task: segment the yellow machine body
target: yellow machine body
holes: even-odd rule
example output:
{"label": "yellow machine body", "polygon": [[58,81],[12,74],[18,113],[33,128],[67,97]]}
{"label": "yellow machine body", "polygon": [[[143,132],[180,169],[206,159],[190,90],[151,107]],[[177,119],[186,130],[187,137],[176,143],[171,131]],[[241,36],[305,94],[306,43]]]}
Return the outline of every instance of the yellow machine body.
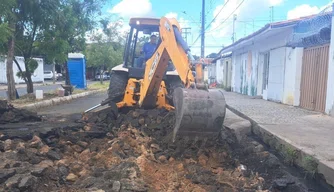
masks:
{"label": "yellow machine body", "polygon": [[[118,109],[125,107],[132,107],[148,109],[157,108],[164,108],[168,110],[175,110],[176,116],[176,122],[174,130],[174,139],[179,135],[193,137],[207,137],[218,136],[225,117],[226,105],[223,93],[219,90],[208,89],[203,80],[203,64],[199,61],[193,60],[189,48],[180,36],[181,32],[180,26],[176,20],[163,17],[159,19],[141,18],[130,19],[130,26],[133,28],[140,28],[145,25],[156,26],[159,30],[159,34],[160,42],[157,47],[151,58],[146,61],[143,76],[139,78],[126,78],[127,83],[124,89],[124,94],[121,100],[116,101],[115,99],[110,101],[115,102]],[[168,92],[167,87],[168,82],[163,81],[169,62],[172,62],[177,72],[182,87],[178,87],[168,91],[173,91],[172,97],[172,102],[167,99]],[[196,71],[196,75],[194,77],[194,71]],[[125,58],[129,56],[125,54]],[[110,82],[112,87],[113,82]]]}

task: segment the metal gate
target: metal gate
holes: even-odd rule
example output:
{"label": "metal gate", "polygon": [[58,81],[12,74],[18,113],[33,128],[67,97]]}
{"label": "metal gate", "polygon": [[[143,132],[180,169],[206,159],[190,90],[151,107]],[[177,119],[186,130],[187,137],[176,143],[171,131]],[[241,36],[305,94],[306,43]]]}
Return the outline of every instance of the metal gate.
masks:
{"label": "metal gate", "polygon": [[301,85],[300,106],[304,108],[316,111],[323,112],[325,111],[326,98],[327,86],[328,66],[329,48],[329,44],[321,46],[308,48],[304,49],[302,65]]}

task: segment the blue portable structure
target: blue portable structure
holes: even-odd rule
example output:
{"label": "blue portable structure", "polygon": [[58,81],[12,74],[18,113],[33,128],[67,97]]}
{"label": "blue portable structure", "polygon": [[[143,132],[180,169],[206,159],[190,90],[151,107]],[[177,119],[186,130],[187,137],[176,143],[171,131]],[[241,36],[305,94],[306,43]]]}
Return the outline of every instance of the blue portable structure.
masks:
{"label": "blue portable structure", "polygon": [[70,78],[70,82],[72,86],[76,86],[74,87],[80,89],[85,89],[87,88],[86,73],[86,62],[85,57],[83,54],[79,53],[69,53],[68,56],[68,69]]}

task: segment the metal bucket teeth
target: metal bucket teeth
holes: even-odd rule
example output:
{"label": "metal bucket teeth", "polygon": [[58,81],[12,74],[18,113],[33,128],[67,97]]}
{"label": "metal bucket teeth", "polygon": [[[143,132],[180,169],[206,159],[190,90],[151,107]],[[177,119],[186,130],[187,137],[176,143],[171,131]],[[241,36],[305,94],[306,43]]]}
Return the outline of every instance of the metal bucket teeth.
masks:
{"label": "metal bucket teeth", "polygon": [[224,121],[226,110],[226,104],[224,96],[221,90],[216,90],[212,89],[206,90],[192,89],[180,88],[176,88],[174,91],[173,100],[176,112],[176,119],[175,126],[173,132],[173,141],[175,141],[176,137],[179,136],[183,137],[187,136],[191,138],[199,137],[200,138],[206,138],[218,137],[222,127]]}

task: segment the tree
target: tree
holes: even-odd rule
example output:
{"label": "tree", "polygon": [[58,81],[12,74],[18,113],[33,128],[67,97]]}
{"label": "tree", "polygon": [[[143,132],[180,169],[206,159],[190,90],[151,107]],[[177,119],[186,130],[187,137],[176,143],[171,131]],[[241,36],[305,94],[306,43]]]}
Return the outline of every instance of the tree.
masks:
{"label": "tree", "polygon": [[24,60],[25,70],[22,70],[18,63],[14,57],[14,61],[18,67],[20,71],[17,75],[25,81],[27,85],[27,93],[33,93],[33,84],[31,76],[34,72],[37,67],[37,62],[32,59],[35,51],[38,39],[43,38],[45,31],[54,25],[54,19],[57,15],[57,11],[60,6],[60,2],[52,0],[31,0],[27,1],[23,0],[17,0],[17,5],[15,15],[17,19],[15,29],[16,33],[15,38],[15,54],[23,56]]}
{"label": "tree", "polygon": [[[37,67],[36,63],[31,57],[43,55],[47,62],[58,63],[66,63],[67,55],[70,52],[84,51],[85,47],[85,33],[95,27],[95,18],[96,14],[99,14],[102,4],[106,0],[61,0],[57,1],[51,0],[28,0],[16,0],[18,3],[15,13],[17,18],[16,27],[16,37],[15,50],[18,55],[23,55],[25,62],[25,72],[21,68],[18,75],[23,78],[27,85],[27,93],[33,93],[33,85],[31,75]],[[66,75],[67,84],[69,84],[69,77]],[[18,63],[14,60],[18,66],[19,67]]]}
{"label": "tree", "polygon": [[48,60],[53,61],[59,64],[64,64],[65,72],[65,84],[70,86],[70,82],[69,75],[67,65],[67,53],[72,52],[84,52],[86,47],[86,33],[94,29],[97,23],[98,22],[94,19],[102,13],[100,11],[105,0],[87,0],[83,1],[79,0],[61,0],[61,7],[58,12],[55,18],[55,23],[54,27],[47,29],[45,33],[44,39],[41,39],[41,52],[48,56]]}
{"label": "tree", "polygon": [[193,56],[195,60],[199,60],[201,58],[199,56],[195,55],[193,55]]}
{"label": "tree", "polygon": [[[100,69],[102,71],[109,70],[113,67],[122,63],[123,58],[123,54],[125,43],[125,37],[119,33],[119,30],[122,26],[121,22],[118,21],[111,23],[106,18],[100,21],[102,26],[102,30],[97,34],[93,34],[92,40],[96,41],[88,45],[85,52],[87,56],[87,65],[96,68]],[[101,84],[102,82],[102,73],[100,76]]]}
{"label": "tree", "polygon": [[206,58],[214,58],[218,57],[218,54],[216,53],[212,53],[208,55],[207,54]]}
{"label": "tree", "polygon": [[7,52],[6,74],[7,78],[8,96],[8,100],[14,100],[16,97],[15,81],[14,78],[13,67],[14,49],[15,39],[14,35],[15,31],[15,18],[12,12],[15,6],[15,0],[2,0],[0,3],[0,54],[3,54]]}

